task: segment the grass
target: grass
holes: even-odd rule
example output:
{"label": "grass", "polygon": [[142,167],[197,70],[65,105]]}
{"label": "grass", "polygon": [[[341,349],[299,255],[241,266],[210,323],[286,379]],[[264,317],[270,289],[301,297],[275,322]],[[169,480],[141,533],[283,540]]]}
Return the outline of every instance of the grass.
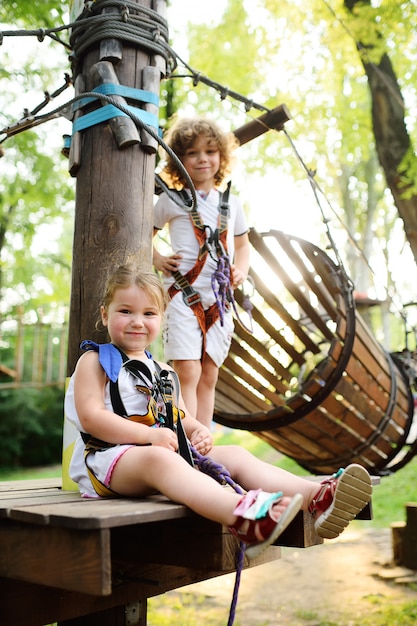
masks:
{"label": "grass", "polygon": [[37,468],[22,468],[11,470],[6,468],[0,469],[0,481],[25,480],[40,478],[55,478],[61,476],[61,465],[54,465],[50,466]]}

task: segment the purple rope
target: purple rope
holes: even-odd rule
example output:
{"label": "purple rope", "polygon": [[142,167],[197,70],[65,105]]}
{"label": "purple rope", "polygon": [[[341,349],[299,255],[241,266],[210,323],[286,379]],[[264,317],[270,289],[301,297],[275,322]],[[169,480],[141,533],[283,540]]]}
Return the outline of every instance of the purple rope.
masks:
{"label": "purple rope", "polygon": [[231,275],[229,258],[226,256],[221,256],[218,260],[217,267],[212,276],[211,282],[219,314],[220,322],[223,327],[225,312],[231,302],[237,320],[244,329],[249,333],[253,333],[252,322],[252,312],[253,306],[248,296],[244,295],[243,308],[248,315],[250,322],[250,328],[247,328],[241,319],[238,312],[230,279]]}
{"label": "purple rope", "polygon": [[[244,491],[232,478],[226,467],[221,464],[215,462],[210,457],[202,455],[191,446],[191,449],[195,463],[201,471],[210,476],[223,485],[227,484],[233,488],[239,494],[244,495]],[[244,543],[240,541],[240,547],[237,558],[236,569],[236,574],[232,599],[229,612],[229,618],[227,626],[233,626],[235,618],[241,575],[243,568],[245,551],[246,547]]]}
{"label": "purple rope", "polygon": [[218,260],[217,267],[212,276],[211,282],[216,301],[219,312],[221,326],[223,326],[225,312],[228,306],[228,296],[232,296],[232,293],[230,279],[230,263],[227,256],[221,256]]}
{"label": "purple rope", "polygon": [[238,553],[236,568],[236,572],[235,581],[232,599],[229,612],[229,618],[227,626],[232,626],[234,622],[236,613],[236,609],[238,600],[238,595],[241,577],[242,570],[243,570],[245,550],[245,544],[242,542],[240,542],[240,549]]}

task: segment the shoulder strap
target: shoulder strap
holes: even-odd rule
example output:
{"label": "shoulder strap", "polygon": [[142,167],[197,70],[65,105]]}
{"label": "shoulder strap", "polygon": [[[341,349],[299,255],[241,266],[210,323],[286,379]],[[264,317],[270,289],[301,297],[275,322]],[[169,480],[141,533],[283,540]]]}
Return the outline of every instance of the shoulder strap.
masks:
{"label": "shoulder strap", "polygon": [[[118,378],[114,381],[110,379],[109,384],[110,397],[114,412],[123,417],[126,416],[126,410],[120,395],[119,387]],[[127,361],[128,359],[127,355],[121,350],[117,348],[121,355],[123,363]]]}
{"label": "shoulder strap", "polygon": [[[171,406],[169,406],[169,402],[166,403],[166,407],[169,426],[174,430],[176,430],[178,441],[178,452],[190,465],[194,467],[194,461],[189,442],[183,427],[181,416],[179,411],[175,426],[174,426],[172,402],[172,393],[171,395]],[[154,362],[156,367],[159,378],[170,382],[172,388],[171,377],[174,382],[175,388],[175,406],[178,406],[180,387],[178,374],[173,370],[163,370],[157,362]]]}
{"label": "shoulder strap", "polygon": [[[126,416],[127,414],[123,401],[122,401],[119,389],[118,379],[115,381],[110,380],[109,385],[110,397],[114,412],[122,416]],[[137,377],[142,379],[145,384],[147,384],[145,378],[151,381],[152,374],[144,363],[140,361],[135,360],[127,364],[126,368]],[[122,358],[123,363],[130,361],[126,354],[118,348]],[[151,354],[147,352],[148,356]]]}
{"label": "shoulder strap", "polygon": [[219,202],[219,206],[218,208],[220,216],[220,221],[219,219],[220,224],[219,229],[221,233],[226,230],[227,230],[227,226],[228,220],[230,216],[230,211],[229,198],[231,186],[231,181],[229,181],[226,188],[223,192],[220,192]]}

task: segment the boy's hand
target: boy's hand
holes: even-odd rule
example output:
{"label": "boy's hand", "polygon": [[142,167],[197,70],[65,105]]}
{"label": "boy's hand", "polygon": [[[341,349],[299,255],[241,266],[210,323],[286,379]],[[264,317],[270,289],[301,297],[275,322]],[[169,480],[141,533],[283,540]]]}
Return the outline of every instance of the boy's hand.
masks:
{"label": "boy's hand", "polygon": [[190,438],[190,442],[193,447],[201,454],[208,454],[213,446],[213,439],[209,429],[201,425],[192,432]]}
{"label": "boy's hand", "polygon": [[246,279],[247,275],[235,265],[232,265],[231,268],[232,269],[233,283],[232,287],[235,289],[241,285]]}
{"label": "boy's hand", "polygon": [[183,256],[179,254],[174,254],[170,256],[156,255],[154,253],[153,262],[154,265],[157,270],[162,272],[164,275],[169,276],[174,272],[178,270],[179,265],[179,261]]}

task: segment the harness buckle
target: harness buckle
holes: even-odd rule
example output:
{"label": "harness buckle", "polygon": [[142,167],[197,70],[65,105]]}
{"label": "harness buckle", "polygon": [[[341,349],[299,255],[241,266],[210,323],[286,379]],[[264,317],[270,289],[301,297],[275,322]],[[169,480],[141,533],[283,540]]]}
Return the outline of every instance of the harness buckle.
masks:
{"label": "harness buckle", "polygon": [[183,300],[186,305],[190,307],[201,302],[201,297],[199,293],[193,289],[188,292],[187,294],[183,289],[182,294]]}

